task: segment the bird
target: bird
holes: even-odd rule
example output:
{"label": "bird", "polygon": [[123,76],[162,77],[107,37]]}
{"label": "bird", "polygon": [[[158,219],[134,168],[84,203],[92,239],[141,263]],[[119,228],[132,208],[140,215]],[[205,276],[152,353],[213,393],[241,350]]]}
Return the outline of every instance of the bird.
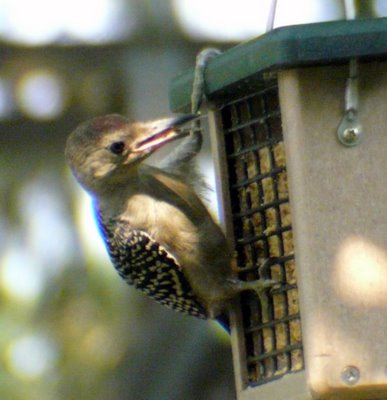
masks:
{"label": "bird", "polygon": [[[203,181],[192,163],[201,146],[201,135],[197,132],[188,134],[180,127],[197,116],[187,115],[147,122],[132,122],[121,115],[113,114],[94,118],[79,125],[68,137],[65,152],[66,159],[76,179],[92,197],[98,223],[107,247],[112,263],[124,280],[160,303],[183,313],[206,319],[215,319],[226,313],[231,300],[243,290],[253,290],[262,295],[266,289],[272,287],[275,282],[269,278],[246,282],[234,277],[232,266],[233,253],[224,234],[207,209],[197,192],[203,189]],[[143,162],[158,149],[182,136],[186,136],[178,147],[174,150],[156,168]]]}
{"label": "bird", "polygon": [[[206,207],[202,197],[205,187],[204,180],[196,168],[195,157],[202,147],[202,136],[200,130],[184,128],[201,116],[197,113],[187,114],[145,122],[133,122],[119,114],[99,116],[82,123],[68,136],[65,151],[66,161],[79,184],[91,195],[97,221],[113,265],[124,280],[161,304],[185,314],[204,319],[216,319],[228,328],[228,309],[233,299],[242,291],[254,290],[261,299],[262,307],[267,303],[266,290],[273,287],[275,280],[261,278],[254,281],[242,281],[236,277],[232,267],[235,260],[227,238]],[[180,141],[156,167],[146,163],[148,157],[167,144],[176,141]]]}

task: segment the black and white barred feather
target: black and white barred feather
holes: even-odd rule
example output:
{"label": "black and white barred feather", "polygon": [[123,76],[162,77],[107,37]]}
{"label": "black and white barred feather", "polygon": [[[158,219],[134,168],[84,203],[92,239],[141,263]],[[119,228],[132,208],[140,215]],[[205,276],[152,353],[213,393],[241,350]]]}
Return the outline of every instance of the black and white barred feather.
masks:
{"label": "black and white barred feather", "polygon": [[122,227],[115,230],[114,232],[105,225],[100,217],[98,217],[99,226],[104,237],[112,263],[119,274],[128,284],[133,286],[163,305],[182,313],[204,319],[208,317],[204,308],[197,300],[181,267],[175,257],[164,247],[158,243],[146,232],[139,230],[127,230]]}

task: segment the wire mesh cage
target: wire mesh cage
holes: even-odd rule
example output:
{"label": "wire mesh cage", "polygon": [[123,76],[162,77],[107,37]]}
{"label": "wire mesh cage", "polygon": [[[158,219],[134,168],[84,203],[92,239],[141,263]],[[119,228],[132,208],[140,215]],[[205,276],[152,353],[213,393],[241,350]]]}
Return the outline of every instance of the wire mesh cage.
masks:
{"label": "wire mesh cage", "polygon": [[[387,85],[386,63],[387,51],[387,19],[355,21],[343,21],[277,29],[256,40],[236,47],[213,59],[206,70],[206,79],[208,103],[202,111],[208,115],[208,123],[203,123],[203,132],[211,137],[220,205],[220,219],[234,247],[239,277],[244,281],[270,277],[279,283],[267,293],[267,302],[252,292],[245,292],[231,311],[233,353],[238,398],[244,400],[256,398],[287,399],[383,399],[387,397],[386,355],[380,352],[381,346],[387,345],[385,334],[387,323],[380,320],[377,313],[386,312],[385,305],[375,309],[354,306],[343,294],[346,290],[356,292],[355,288],[348,289],[349,277],[342,272],[350,270],[352,261],[342,256],[343,250],[357,232],[373,239],[385,254],[383,224],[370,222],[382,220],[387,193],[379,184],[369,185],[370,181],[381,181],[384,177],[370,165],[370,152],[374,163],[383,163],[382,146],[386,144],[386,129],[383,85]],[[354,149],[360,141],[346,143],[336,133],[344,112],[349,112],[345,103],[350,96],[346,91],[353,76],[347,72],[350,60],[362,61],[362,73],[367,74],[361,116],[374,140]],[[172,82],[170,99],[172,111],[188,110],[193,73],[189,71]],[[373,207],[361,214],[347,204],[363,205],[371,195]],[[379,281],[372,281],[387,302],[386,292],[382,286],[387,277],[379,274]],[[345,126],[351,141],[357,133],[354,127]],[[366,331],[371,328],[376,334],[371,338]],[[366,267],[372,270],[370,258]]]}
{"label": "wire mesh cage", "polygon": [[300,321],[296,281],[289,201],[287,183],[286,164],[277,86],[275,81],[270,81],[263,89],[235,99],[223,105],[220,112],[225,141],[225,147],[229,176],[229,185],[237,262],[242,280],[249,280],[270,278],[281,282],[281,287],[272,291],[270,295],[267,310],[263,308],[250,292],[243,294],[241,302],[249,385],[261,384],[290,372],[300,371],[303,367]]}

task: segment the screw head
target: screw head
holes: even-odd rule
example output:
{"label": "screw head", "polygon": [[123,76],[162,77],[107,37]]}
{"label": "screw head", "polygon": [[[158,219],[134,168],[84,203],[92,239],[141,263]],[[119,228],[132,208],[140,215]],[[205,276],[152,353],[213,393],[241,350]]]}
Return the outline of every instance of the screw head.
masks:
{"label": "screw head", "polygon": [[342,134],[342,141],[347,145],[355,145],[359,143],[361,136],[361,132],[359,128],[355,127],[345,128]]}
{"label": "screw head", "polygon": [[341,378],[345,384],[350,385],[354,385],[359,381],[360,377],[360,371],[357,367],[353,366],[348,366],[343,369],[343,370],[341,374]]}
{"label": "screw head", "polygon": [[341,143],[346,146],[354,146],[360,143],[362,139],[363,133],[362,127],[357,117],[357,113],[353,110],[347,111],[338,128],[337,132],[338,138]]}

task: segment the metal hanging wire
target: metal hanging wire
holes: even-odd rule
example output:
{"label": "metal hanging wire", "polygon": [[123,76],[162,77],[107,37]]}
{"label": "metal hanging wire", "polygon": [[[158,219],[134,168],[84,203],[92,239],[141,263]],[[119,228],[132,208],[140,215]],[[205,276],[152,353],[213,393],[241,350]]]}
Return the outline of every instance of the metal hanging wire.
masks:
{"label": "metal hanging wire", "polygon": [[273,30],[275,19],[276,10],[277,6],[277,0],[272,0],[270,4],[269,12],[268,17],[266,28],[266,32]]}

